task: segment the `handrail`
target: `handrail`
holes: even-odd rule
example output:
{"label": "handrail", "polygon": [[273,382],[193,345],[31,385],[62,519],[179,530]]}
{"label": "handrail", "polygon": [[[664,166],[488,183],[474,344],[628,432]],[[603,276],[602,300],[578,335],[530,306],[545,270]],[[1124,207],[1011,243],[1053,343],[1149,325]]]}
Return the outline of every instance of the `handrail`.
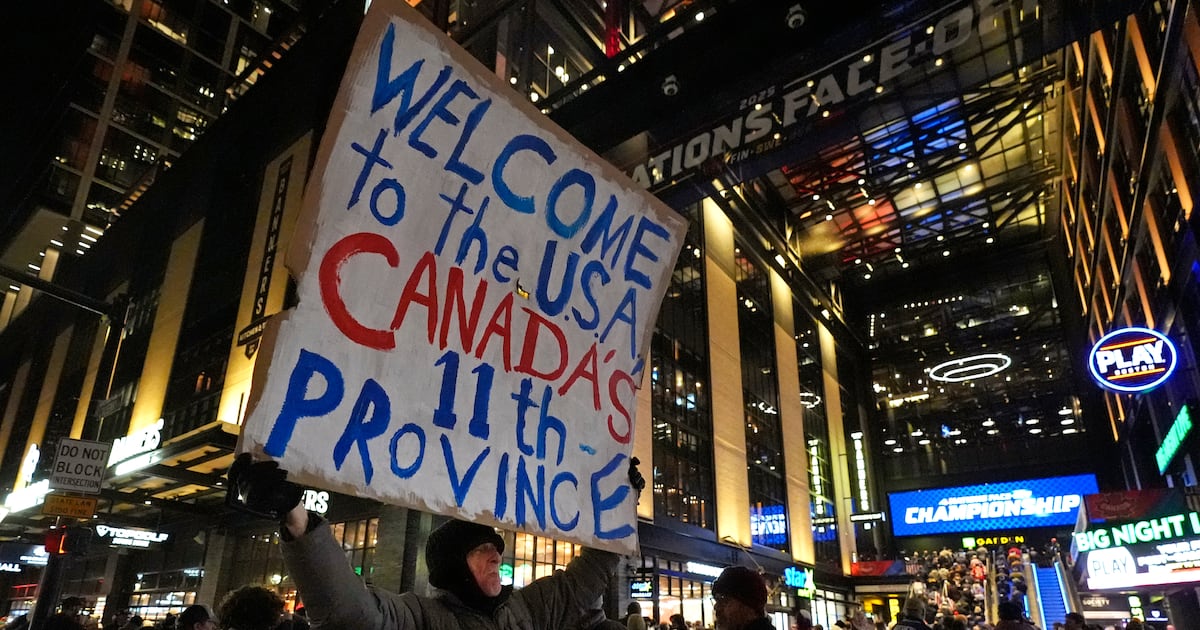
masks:
{"label": "handrail", "polygon": [[1037,566],[1031,562],[1026,552],[1022,557],[1027,586],[1026,597],[1029,602],[1028,608],[1031,614],[1036,613],[1036,618],[1033,619],[1034,624],[1040,628],[1046,628],[1045,612],[1043,606],[1040,595],[1040,587],[1037,572]]}

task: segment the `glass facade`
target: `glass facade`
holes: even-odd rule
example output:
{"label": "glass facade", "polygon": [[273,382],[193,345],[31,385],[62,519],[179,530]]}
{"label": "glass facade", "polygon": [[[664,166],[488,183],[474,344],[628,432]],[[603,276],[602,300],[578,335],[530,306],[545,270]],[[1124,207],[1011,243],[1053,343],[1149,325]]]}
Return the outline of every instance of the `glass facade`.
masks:
{"label": "glass facade", "polygon": [[795,337],[799,378],[800,400],[803,411],[803,422],[807,452],[809,488],[815,563],[830,571],[840,570],[840,548],[837,537],[836,507],[834,495],[828,426],[825,410],[824,378],[820,345],[813,318],[794,299]]}
{"label": "glass facade", "polygon": [[708,352],[704,265],[699,206],[693,205],[683,213],[689,220],[689,229],[662,306],[652,341],[651,356],[651,388],[653,433],[653,494],[656,515],[712,530],[715,522],[715,501],[713,483],[712,438]]}
{"label": "glass facade", "polygon": [[774,322],[769,273],[744,252],[745,244],[740,244],[735,250],[735,281],[737,289],[738,317],[749,490],[752,529],[755,542],[784,551],[789,549],[786,528],[771,528],[770,523],[786,516],[787,507],[782,442],[782,429],[778,409],[779,401],[774,342]]}
{"label": "glass facade", "polygon": [[506,548],[502,558],[501,577],[504,584],[520,588],[537,579],[551,575],[556,571],[563,570],[582,550],[582,545],[537,536],[522,532],[505,532]]}

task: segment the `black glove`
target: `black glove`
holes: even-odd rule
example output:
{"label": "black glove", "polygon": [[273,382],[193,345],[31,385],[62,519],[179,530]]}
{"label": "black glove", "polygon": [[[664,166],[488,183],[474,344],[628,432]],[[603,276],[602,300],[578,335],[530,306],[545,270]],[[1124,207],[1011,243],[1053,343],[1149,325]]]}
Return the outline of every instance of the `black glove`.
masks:
{"label": "black glove", "polygon": [[641,491],[645,488],[646,482],[643,476],[637,468],[641,461],[636,457],[631,457],[628,472],[628,478],[631,487],[640,495]]}
{"label": "black glove", "polygon": [[229,485],[226,496],[226,505],[236,510],[263,518],[280,521],[301,501],[303,490],[299,485],[286,480],[287,471],[280,469],[277,462],[269,461],[254,462],[249,453],[243,453],[237,457],[227,474]]}

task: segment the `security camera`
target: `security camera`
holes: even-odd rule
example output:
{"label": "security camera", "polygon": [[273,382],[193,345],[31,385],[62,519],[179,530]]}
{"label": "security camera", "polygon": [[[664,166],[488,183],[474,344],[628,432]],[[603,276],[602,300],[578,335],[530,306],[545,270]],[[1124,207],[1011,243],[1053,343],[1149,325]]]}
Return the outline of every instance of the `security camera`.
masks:
{"label": "security camera", "polygon": [[797,29],[801,27],[805,24],[807,16],[806,10],[799,4],[795,4],[789,8],[786,17],[786,23],[789,28],[793,29]]}
{"label": "security camera", "polygon": [[678,93],[680,88],[678,80],[673,74],[665,78],[661,87],[663,94],[669,97],[674,96]]}

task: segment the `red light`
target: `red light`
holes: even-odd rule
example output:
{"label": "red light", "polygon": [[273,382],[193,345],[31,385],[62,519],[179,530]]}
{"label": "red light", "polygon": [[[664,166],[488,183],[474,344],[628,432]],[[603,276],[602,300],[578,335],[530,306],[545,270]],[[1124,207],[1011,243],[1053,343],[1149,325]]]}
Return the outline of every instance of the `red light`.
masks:
{"label": "red light", "polygon": [[52,529],[47,531],[45,542],[45,549],[49,554],[58,555],[63,555],[67,553],[65,546],[67,534],[67,529]]}

